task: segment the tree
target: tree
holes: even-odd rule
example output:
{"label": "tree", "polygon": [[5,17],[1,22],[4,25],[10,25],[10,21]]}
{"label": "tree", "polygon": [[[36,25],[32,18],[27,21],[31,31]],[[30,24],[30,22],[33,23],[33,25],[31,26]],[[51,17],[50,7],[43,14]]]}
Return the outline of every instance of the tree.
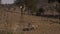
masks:
{"label": "tree", "polygon": [[20,5],[25,1],[21,0],[15,0],[15,3],[13,4]]}
{"label": "tree", "polygon": [[48,0],[48,3],[55,2],[57,0]]}
{"label": "tree", "polygon": [[31,14],[32,13],[38,10],[37,5],[39,2],[39,0],[24,0],[24,3],[26,6],[27,7],[31,10]]}
{"label": "tree", "polygon": [[40,16],[42,12],[43,13],[44,13],[44,9],[42,8],[41,7],[37,13],[36,11],[36,16]]}
{"label": "tree", "polygon": [[48,4],[49,3],[57,1],[59,4],[60,2],[60,0],[48,0]]}
{"label": "tree", "polygon": [[59,4],[60,2],[60,0],[56,0],[58,1]]}

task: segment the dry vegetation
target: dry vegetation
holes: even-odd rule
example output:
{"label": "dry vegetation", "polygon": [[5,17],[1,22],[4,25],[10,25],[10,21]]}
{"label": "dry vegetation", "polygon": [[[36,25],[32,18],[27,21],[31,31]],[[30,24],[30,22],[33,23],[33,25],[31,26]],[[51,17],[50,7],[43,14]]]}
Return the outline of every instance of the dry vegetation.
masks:
{"label": "dry vegetation", "polygon": [[[40,17],[29,15],[23,15],[21,18],[21,13],[19,8],[17,6],[16,8],[14,7],[12,8],[11,6],[9,10],[8,8],[9,7],[1,7],[0,10],[0,34],[60,34],[60,23],[59,25],[60,21],[59,19],[51,18],[41,17],[40,15]],[[27,31],[23,31],[23,29],[27,27],[28,23],[32,23],[30,24],[35,28],[33,30]],[[55,23],[56,22],[58,23]]]}

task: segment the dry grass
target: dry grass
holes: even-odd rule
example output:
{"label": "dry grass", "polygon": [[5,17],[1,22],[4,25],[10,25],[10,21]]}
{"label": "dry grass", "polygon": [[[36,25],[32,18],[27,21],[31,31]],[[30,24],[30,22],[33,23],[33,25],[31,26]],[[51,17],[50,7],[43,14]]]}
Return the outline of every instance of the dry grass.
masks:
{"label": "dry grass", "polygon": [[[21,17],[21,14],[19,13],[20,11],[19,11],[21,9],[17,8],[16,10],[12,10],[13,12],[8,12],[2,9],[0,9],[0,31],[6,31],[4,34],[6,33],[6,34],[9,34],[10,33],[10,34],[12,34],[12,33],[10,33],[10,32],[13,32],[13,34],[60,34],[60,24],[57,23],[53,23],[52,21],[57,21],[57,22],[60,22],[60,20],[59,19],[54,19],[54,18],[46,18],[46,17],[42,17],[40,16],[40,17],[37,17],[37,16],[31,16],[31,15],[23,15],[23,17]],[[34,25],[35,29],[30,31],[22,31],[23,28],[25,28],[27,26],[28,23],[32,23],[32,25]],[[14,13],[14,11],[18,13]],[[9,33],[6,33],[6,32],[9,32]],[[2,34],[3,34],[3,33]]]}

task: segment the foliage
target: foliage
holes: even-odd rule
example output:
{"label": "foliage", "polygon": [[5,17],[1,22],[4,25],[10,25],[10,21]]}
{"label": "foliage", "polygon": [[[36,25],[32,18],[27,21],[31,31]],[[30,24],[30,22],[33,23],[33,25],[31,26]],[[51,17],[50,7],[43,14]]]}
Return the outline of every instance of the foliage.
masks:
{"label": "foliage", "polygon": [[48,4],[49,3],[57,1],[59,4],[60,2],[60,0],[48,0]]}
{"label": "foliage", "polygon": [[13,3],[18,5],[24,2],[22,1],[24,0],[15,0],[15,3]]}
{"label": "foliage", "polygon": [[57,12],[59,12],[60,14],[60,5],[57,9],[56,7]]}
{"label": "foliage", "polygon": [[48,3],[55,2],[55,0],[48,0]]}
{"label": "foliage", "polygon": [[44,13],[45,10],[42,8],[41,7],[37,13],[36,11],[36,16],[40,16],[42,14],[40,13]]}
{"label": "foliage", "polygon": [[39,12],[44,12],[44,10],[45,9],[41,8],[40,7]]}
{"label": "foliage", "polygon": [[58,3],[60,3],[60,0],[58,0]]}
{"label": "foliage", "polygon": [[37,5],[39,1],[40,0],[24,0],[24,3],[26,6],[27,7],[31,10],[33,11],[37,11]]}
{"label": "foliage", "polygon": [[38,11],[37,5],[39,2],[39,0],[16,0],[15,3],[17,5],[21,5],[22,4],[26,5],[26,6],[29,10],[34,11],[32,12]]}

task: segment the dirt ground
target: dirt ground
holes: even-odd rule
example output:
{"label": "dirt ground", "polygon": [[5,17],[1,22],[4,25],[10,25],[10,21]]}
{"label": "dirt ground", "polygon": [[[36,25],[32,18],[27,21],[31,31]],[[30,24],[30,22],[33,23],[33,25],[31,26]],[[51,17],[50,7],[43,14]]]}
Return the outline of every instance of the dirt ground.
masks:
{"label": "dirt ground", "polygon": [[[52,18],[42,17],[40,16],[39,18],[38,16],[26,15],[21,16],[21,13],[19,8],[15,9],[15,11],[12,7],[10,11],[6,8],[2,9],[4,8],[0,8],[0,34],[60,34],[60,23],[59,25],[60,21],[59,19]],[[23,31],[23,29],[27,27],[28,23],[31,23],[31,27],[32,26],[35,28],[33,30],[27,31]],[[6,11],[7,10],[9,11]]]}

